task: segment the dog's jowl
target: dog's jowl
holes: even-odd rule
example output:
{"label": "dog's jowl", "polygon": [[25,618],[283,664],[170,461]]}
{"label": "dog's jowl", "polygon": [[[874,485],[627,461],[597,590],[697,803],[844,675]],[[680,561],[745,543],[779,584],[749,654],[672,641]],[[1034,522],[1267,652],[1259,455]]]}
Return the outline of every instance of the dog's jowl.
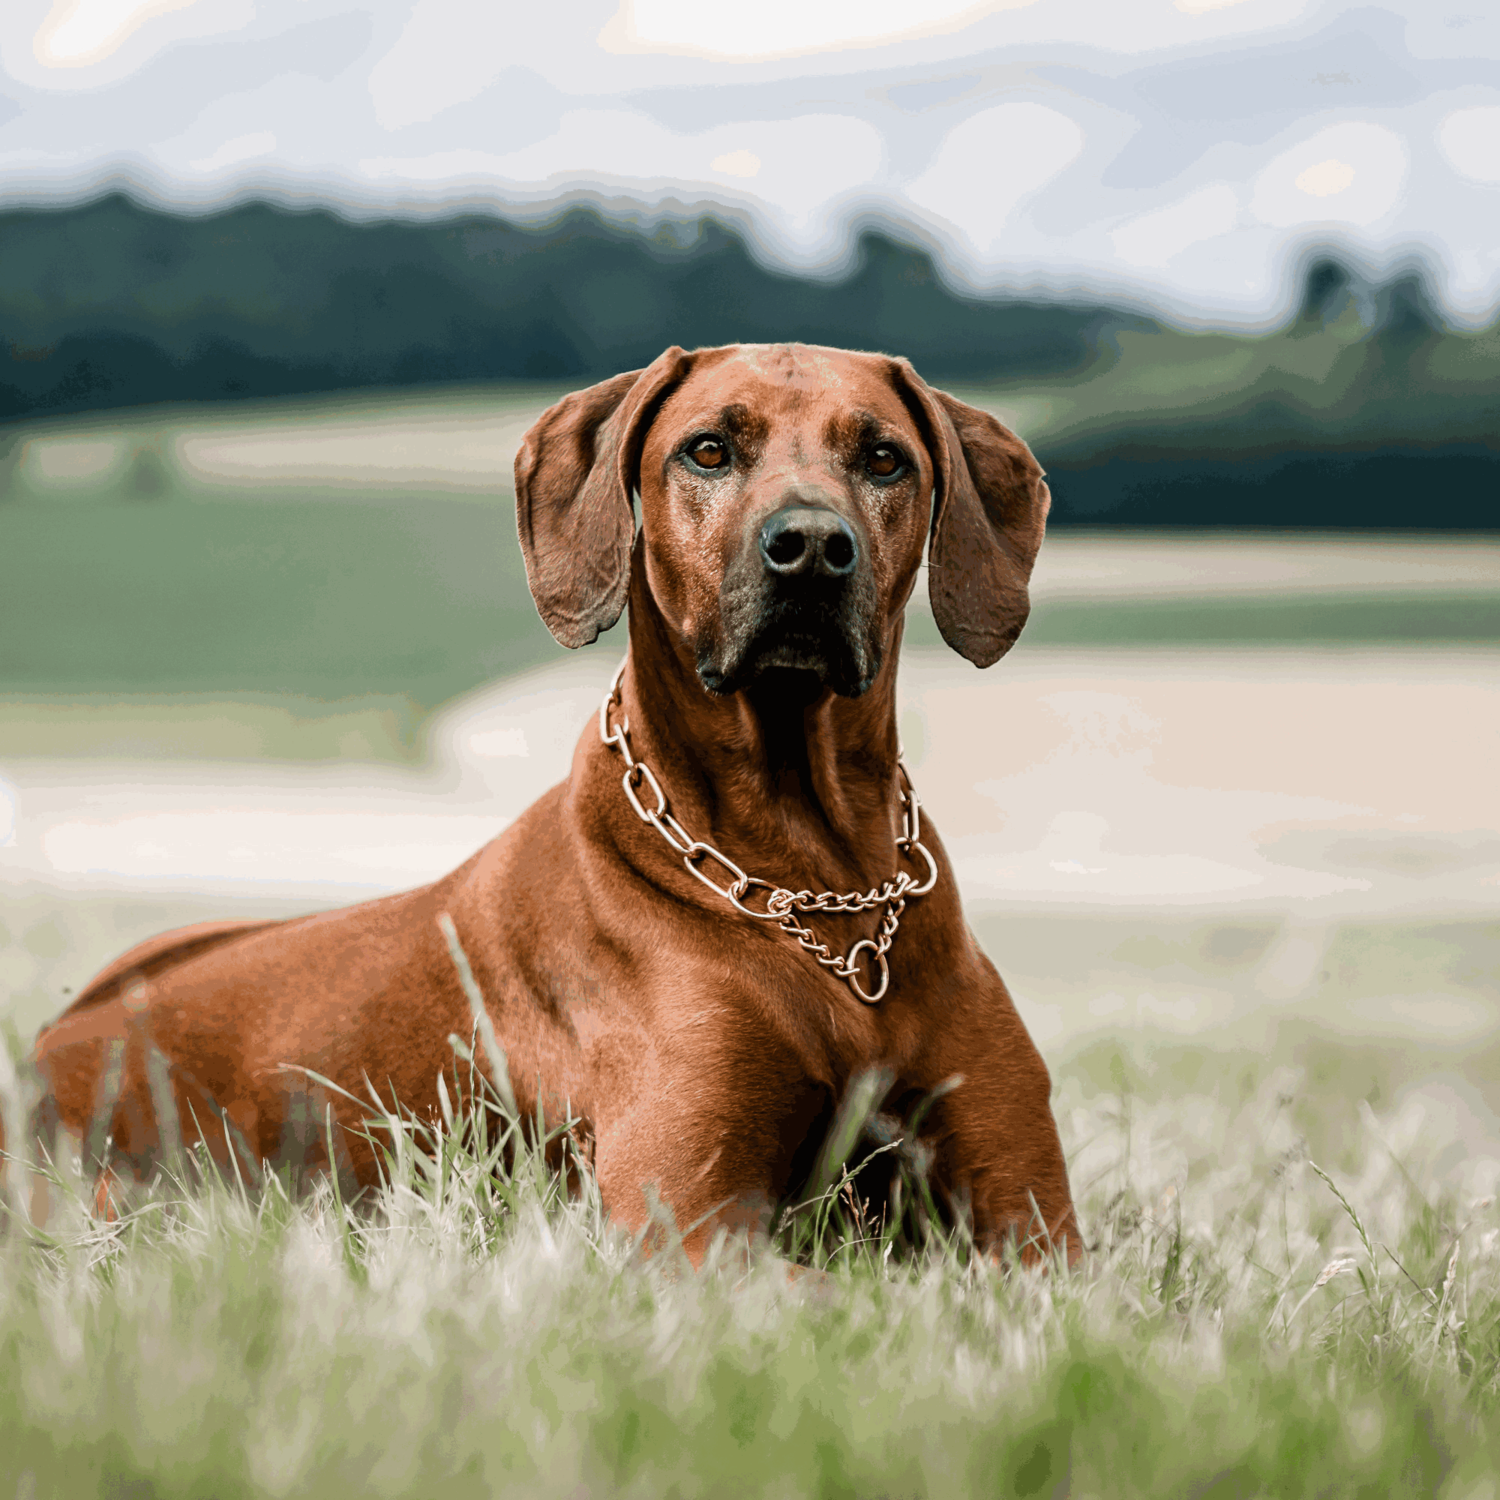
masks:
{"label": "dog's jowl", "polygon": [[[172,1131],[222,1157],[236,1140],[254,1159],[275,1162],[293,1149],[366,1184],[378,1173],[359,1104],[371,1090],[420,1112],[437,1110],[437,1075],[454,1067],[449,1035],[470,1036],[474,1019],[438,917],[447,913],[484,998],[522,1114],[579,1117],[612,1220],[640,1229],[654,1194],[673,1212],[696,1263],[719,1228],[761,1230],[807,1160],[809,1138],[858,1073],[885,1069],[893,1100],[917,1098],[959,1076],[924,1117],[935,1181],[991,1251],[1013,1235],[1030,1257],[1079,1244],[1045,1069],[998,975],[967,929],[948,857],[899,760],[894,693],[904,613],[927,550],[932,611],[949,645],[987,668],[1013,644],[1028,615],[1027,583],[1042,537],[1049,493],[1029,449],[994,418],[931,388],[901,359],[795,345],[667,351],[651,365],[564,398],[528,432],[515,464],[518,523],[533,599],[557,640],[581,648],[628,611],[629,656],[561,782],[457,871],[421,890],[287,922],[206,924],[147,942],[109,966],[37,1042],[48,1116],[91,1146],[100,1171],[145,1174]],[[311,1073],[336,1084],[312,1109],[302,1083]],[[302,1127],[332,1103],[334,1131]]]}

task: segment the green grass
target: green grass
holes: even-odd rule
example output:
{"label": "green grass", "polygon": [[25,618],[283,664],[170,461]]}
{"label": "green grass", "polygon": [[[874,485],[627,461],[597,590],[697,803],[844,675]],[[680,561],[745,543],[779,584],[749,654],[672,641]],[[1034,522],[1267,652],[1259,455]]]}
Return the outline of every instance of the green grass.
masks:
{"label": "green grass", "polygon": [[960,1235],[892,1238],[853,1221],[838,1180],[781,1235],[824,1279],[790,1279],[783,1254],[724,1247],[697,1276],[668,1248],[650,1256],[608,1226],[589,1178],[570,1197],[533,1147],[506,1153],[508,1121],[492,1095],[483,1140],[459,1119],[429,1128],[385,1119],[389,1181],[371,1206],[350,1208],[326,1180],[302,1197],[212,1177],[189,1188],[164,1175],[111,1225],[89,1216],[87,1185],[59,1171],[45,1233],[12,1218],[0,1249],[0,1492],[31,1496],[450,1495],[1468,1495],[1500,1461],[1494,1423],[1500,1366],[1500,1263],[1493,1201],[1470,1202],[1417,1150],[1392,1147],[1400,1121],[1367,1117],[1346,1097],[1342,1136],[1315,1162],[1296,1124],[1300,1102],[1331,1084],[1239,1054],[1220,1076],[1152,1095],[1125,1061],[1112,1066],[1113,1088],[1061,1069],[1057,1106],[1090,1253],[1081,1266],[1044,1275],[974,1262]]}
{"label": "green grass", "polygon": [[[1165,646],[1179,648],[1232,645],[1298,647],[1351,644],[1492,643],[1500,640],[1500,594],[1456,591],[1442,594],[1352,593],[1346,595],[1237,597],[1233,595],[1140,598],[1055,599],[1038,602],[1027,621],[1025,639],[1028,646]],[[942,640],[928,611],[915,609],[909,617],[906,639],[912,645],[937,645]]]}
{"label": "green grass", "polygon": [[[232,414],[183,408],[52,421],[10,432],[0,462],[0,696],[31,701],[44,718],[67,699],[133,700],[137,719],[169,695],[256,700],[266,709],[258,752],[320,758],[348,734],[363,735],[376,755],[410,755],[425,713],[458,693],[561,655],[531,605],[515,529],[508,456],[524,425],[556,391],[521,387],[499,391],[257,404]],[[1028,643],[1084,646],[1500,640],[1496,597],[1481,587],[1468,592],[1114,598],[1041,600],[1027,628]],[[1102,374],[1083,392],[1033,391],[1016,394],[1024,430],[1081,432],[1115,408],[1083,397],[1116,377]],[[183,457],[197,442],[282,455],[264,471],[195,468]],[[344,443],[338,452],[364,468],[318,477],[306,464],[320,442]],[[908,623],[912,643],[938,644],[937,628],[919,605]],[[93,746],[90,734],[63,729],[49,741],[73,754]],[[362,715],[381,724],[314,726],[313,721]],[[1146,358],[1130,345],[1122,369]],[[974,393],[1005,403],[1005,391]]]}
{"label": "green grass", "polygon": [[[0,554],[15,560],[0,591],[0,690],[6,697],[178,695],[256,697],[302,721],[328,714],[327,704],[353,699],[344,710],[394,714],[409,741],[424,712],[461,692],[564,654],[542,626],[528,593],[510,505],[428,493],[343,500],[282,496],[200,503],[179,496],[136,507],[120,501],[0,507]],[[1500,606],[1494,593],[1433,595],[1054,599],[1038,604],[1027,627],[1028,644],[1084,646],[1453,641],[1492,642],[1500,638]],[[941,644],[930,615],[919,605],[907,622],[910,645]]]}
{"label": "green grass", "polygon": [[0,552],[12,561],[0,599],[0,690],[9,693],[255,693],[316,700],[392,696],[427,709],[482,682],[536,663],[556,651],[528,596],[510,507],[425,493],[331,501],[314,495],[269,495],[206,503],[178,494],[135,505],[106,498],[62,504],[0,506]]}

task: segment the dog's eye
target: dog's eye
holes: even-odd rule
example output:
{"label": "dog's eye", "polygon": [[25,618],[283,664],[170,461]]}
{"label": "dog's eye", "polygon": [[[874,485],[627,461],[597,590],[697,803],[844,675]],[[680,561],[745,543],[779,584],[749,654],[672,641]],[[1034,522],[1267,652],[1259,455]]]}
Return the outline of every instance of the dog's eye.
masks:
{"label": "dog's eye", "polygon": [[725,466],[729,458],[729,449],[720,439],[713,437],[701,437],[691,444],[688,451],[691,458],[701,469],[716,470]]}
{"label": "dog's eye", "polygon": [[879,445],[870,451],[866,460],[867,469],[874,476],[880,478],[891,478],[903,467],[902,457],[898,450],[888,445]]}

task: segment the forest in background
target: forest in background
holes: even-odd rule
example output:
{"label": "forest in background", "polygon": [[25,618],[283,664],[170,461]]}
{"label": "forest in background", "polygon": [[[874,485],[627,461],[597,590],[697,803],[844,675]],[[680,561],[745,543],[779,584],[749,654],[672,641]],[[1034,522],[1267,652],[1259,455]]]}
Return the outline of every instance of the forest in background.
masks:
{"label": "forest in background", "polygon": [[1010,296],[963,296],[940,277],[929,253],[890,232],[866,229],[846,266],[820,278],[762,265],[738,223],[706,216],[631,226],[579,205],[533,228],[488,215],[354,224],[324,209],[290,210],[253,202],[195,218],[163,214],[117,194],[67,209],[16,209],[0,214],[0,473],[19,433],[53,416],[145,406],[477,383],[581,384],[649,362],[665,346],[792,340],[903,353],[935,383],[1000,392],[1048,391],[1052,412],[1033,442],[1052,479],[1055,524],[1483,530],[1494,526],[1500,479],[1500,322],[1476,333],[1446,326],[1420,266],[1372,286],[1332,253],[1305,257],[1300,298],[1285,324],[1264,334],[1185,330],[1131,308]]}

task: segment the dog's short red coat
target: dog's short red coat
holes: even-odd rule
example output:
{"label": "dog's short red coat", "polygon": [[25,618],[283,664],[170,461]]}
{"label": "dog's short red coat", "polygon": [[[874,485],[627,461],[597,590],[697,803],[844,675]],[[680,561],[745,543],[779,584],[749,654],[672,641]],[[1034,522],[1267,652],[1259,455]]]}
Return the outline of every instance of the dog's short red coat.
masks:
{"label": "dog's short red coat", "polygon": [[[787,1191],[810,1132],[860,1069],[883,1065],[908,1099],[961,1074],[927,1119],[938,1183],[970,1204],[980,1243],[1079,1241],[1044,1068],[997,973],[966,927],[950,865],[930,822],[923,831],[940,869],[935,889],[907,906],[890,958],[890,993],[872,1008],[770,923],[750,922],[705,888],[625,801],[619,758],[588,725],[567,778],[458,870],[428,887],[338,911],[283,922],[195,926],[145,943],[108,967],[37,1042],[51,1118],[97,1142],[105,1107],[115,1169],[145,1170],[161,1149],[161,1067],[154,1098],[147,1049],[166,1057],[180,1132],[223,1155],[231,1138],[259,1160],[321,1150],[323,1109],[333,1105],[336,1164],[367,1183],[377,1170],[358,1107],[336,1093],[308,1092],[306,1068],[353,1094],[434,1110],[436,1075],[454,1064],[449,1035],[471,1036],[471,1015],[436,919],[450,913],[489,1007],[522,1111],[581,1118],[610,1217],[631,1228],[646,1223],[651,1188],[672,1208],[697,1261],[717,1226],[758,1228]],[[681,823],[753,872],[794,890],[867,891],[894,874],[899,827],[895,680],[903,614],[930,534],[932,608],[946,640],[981,666],[1008,650],[1027,616],[1026,583],[1042,536],[1048,492],[1029,450],[993,418],[925,385],[903,360],[792,345],[667,352],[651,366],[564,399],[529,432],[515,464],[519,524],[533,595],[546,622],[566,645],[585,645],[629,604],[630,658],[621,689],[633,750],[655,770]],[[784,708],[754,692],[709,693],[699,667],[733,653],[735,569],[764,517],[791,502],[835,509],[858,535],[870,583],[864,630],[879,670],[859,697],[822,692]],[[732,431],[733,471],[706,477],[680,457],[701,430]],[[899,446],[908,464],[895,483],[873,483],[865,459],[872,433]],[[873,914],[820,918],[820,932],[839,952],[874,929]]]}

